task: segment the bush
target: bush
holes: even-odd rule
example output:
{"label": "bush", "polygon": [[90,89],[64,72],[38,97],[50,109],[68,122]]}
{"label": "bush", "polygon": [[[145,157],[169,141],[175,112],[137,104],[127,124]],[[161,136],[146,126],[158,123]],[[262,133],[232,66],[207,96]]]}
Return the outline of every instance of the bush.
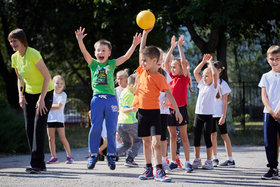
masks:
{"label": "bush", "polygon": [[27,143],[26,133],[25,132],[24,119],[22,113],[18,114],[16,111],[11,108],[6,99],[0,98],[0,122],[1,126],[0,131],[0,152],[3,153],[25,153],[29,152],[29,147]]}

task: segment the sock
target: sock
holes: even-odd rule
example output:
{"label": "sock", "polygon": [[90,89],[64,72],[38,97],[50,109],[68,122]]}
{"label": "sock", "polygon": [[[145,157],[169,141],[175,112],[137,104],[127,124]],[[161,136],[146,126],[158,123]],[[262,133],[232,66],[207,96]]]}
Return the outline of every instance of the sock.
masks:
{"label": "sock", "polygon": [[200,161],[202,159],[200,158],[195,158],[195,161]]}
{"label": "sock", "polygon": [[232,161],[233,161],[232,155],[231,157],[227,157],[227,160]]}
{"label": "sock", "polygon": [[156,169],[162,169],[162,164],[158,164],[157,166],[156,164]]}
{"label": "sock", "polygon": [[146,164],[146,166],[147,168],[152,167],[152,164],[150,163],[148,164]]}
{"label": "sock", "polygon": [[162,157],[162,164],[166,164],[166,157]]}
{"label": "sock", "polygon": [[185,164],[185,165],[190,164],[190,161],[186,161]]}
{"label": "sock", "polygon": [[217,155],[213,155],[212,159],[213,157],[213,161],[214,159],[218,159]]}

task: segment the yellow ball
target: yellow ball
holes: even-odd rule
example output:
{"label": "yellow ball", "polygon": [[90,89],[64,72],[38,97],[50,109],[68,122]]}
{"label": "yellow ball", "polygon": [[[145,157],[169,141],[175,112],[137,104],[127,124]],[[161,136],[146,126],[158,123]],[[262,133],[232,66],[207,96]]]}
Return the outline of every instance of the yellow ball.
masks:
{"label": "yellow ball", "polygon": [[155,18],[154,14],[150,11],[149,10],[145,10],[140,12],[139,12],[136,18],[136,22],[137,24],[140,28],[145,30],[153,27],[155,23]]}

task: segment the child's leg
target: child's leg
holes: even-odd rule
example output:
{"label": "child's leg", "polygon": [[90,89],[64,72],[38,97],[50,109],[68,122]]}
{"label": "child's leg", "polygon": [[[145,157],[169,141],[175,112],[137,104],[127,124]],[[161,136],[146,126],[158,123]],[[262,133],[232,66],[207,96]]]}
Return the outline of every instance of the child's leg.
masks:
{"label": "child's leg", "polygon": [[121,146],[117,148],[117,154],[120,155],[126,152],[131,146],[131,140],[129,134],[126,130],[128,130],[126,129],[130,127],[123,124],[118,124],[118,133],[120,138],[122,142]]}
{"label": "child's leg", "polygon": [[64,148],[67,154],[67,157],[71,157],[72,155],[71,156],[71,151],[70,146],[66,138],[65,133],[65,128],[63,127],[61,128],[57,128],[58,133],[61,141],[64,146]]}
{"label": "child's leg", "polygon": [[213,156],[215,156],[216,158],[217,154],[217,132],[216,128],[219,118],[213,118],[213,122],[211,134],[211,139],[213,152]]}
{"label": "child's leg", "polygon": [[138,154],[138,152],[142,144],[142,139],[138,137],[138,124],[136,123],[134,124],[130,124],[126,125],[127,127],[127,131],[128,131],[130,135],[129,138],[130,138],[130,136],[133,138],[133,144],[131,148],[129,149],[128,153],[128,157],[130,157],[134,159]]}
{"label": "child's leg", "polygon": [[117,100],[115,96],[111,96],[108,98],[104,100],[106,100],[104,104],[106,105],[105,111],[105,115],[107,134],[107,141],[108,139],[107,151],[109,155],[111,154],[115,155],[117,151],[116,148],[116,130],[118,118],[118,105]]}
{"label": "child's leg", "polygon": [[155,159],[156,165],[161,165],[162,163],[162,157],[161,153],[160,140],[161,135],[155,135],[153,136],[152,137],[152,145],[154,151],[155,151],[154,155],[155,153]]}
{"label": "child's leg", "polygon": [[201,115],[195,114],[194,127],[194,138],[195,154],[195,158],[200,158],[200,144],[201,134],[204,122],[199,116]]}
{"label": "child's leg", "polygon": [[105,109],[104,102],[102,101],[106,100],[98,97],[99,96],[94,96],[91,101],[91,119],[92,125],[89,134],[88,145],[89,143],[89,153],[98,155],[97,154],[99,150],[99,147],[101,139],[102,124],[104,119],[104,111]]}
{"label": "child's leg", "polygon": [[230,161],[232,161],[232,149],[231,141],[228,135],[227,130],[227,126],[225,122],[224,124],[220,125],[218,125],[219,129],[221,133],[221,136],[224,141],[225,149],[226,149],[227,157],[228,157],[227,159],[228,161],[230,157],[231,159]]}
{"label": "child's leg", "polygon": [[177,135],[176,146],[176,155],[179,155],[180,153],[180,146],[182,141],[181,138],[179,127],[177,125],[176,130]]}
{"label": "child's leg", "polygon": [[146,164],[150,164],[152,163],[151,156],[151,145],[152,143],[150,135],[149,137],[142,137],[143,143],[143,150],[146,163]]}
{"label": "child's leg", "polygon": [[266,154],[268,162],[267,167],[272,168],[277,168],[278,164],[277,157],[277,132],[279,132],[279,129],[277,129],[278,124],[270,114],[266,113],[265,115],[264,113],[264,139]]}
{"label": "child's leg", "polygon": [[103,137],[103,142],[101,146],[99,148],[99,154],[102,155],[103,155],[104,150],[107,148],[107,137]]}
{"label": "child's leg", "polygon": [[189,161],[190,157],[190,146],[188,137],[187,132],[187,125],[181,125],[183,126],[179,126],[181,138],[183,145],[184,152],[186,161]]}
{"label": "child's leg", "polygon": [[176,143],[177,139],[176,126],[168,126],[168,128],[170,136],[170,148],[171,156],[171,160],[174,161],[176,160],[176,155],[177,145]]}
{"label": "child's leg", "polygon": [[211,115],[207,115],[206,117],[205,115],[204,131],[204,138],[207,150],[207,160],[212,160],[212,149],[211,134],[213,123],[213,119]]}
{"label": "child's leg", "polygon": [[56,153],[55,138],[55,128],[47,128],[47,132],[49,141],[49,146],[52,157],[56,158]]}

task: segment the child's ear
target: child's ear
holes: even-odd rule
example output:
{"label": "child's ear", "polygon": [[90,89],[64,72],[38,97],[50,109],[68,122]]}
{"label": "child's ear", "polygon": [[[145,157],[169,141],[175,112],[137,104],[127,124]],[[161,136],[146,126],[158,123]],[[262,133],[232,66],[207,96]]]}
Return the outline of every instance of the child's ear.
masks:
{"label": "child's ear", "polygon": [[158,61],[158,59],[156,58],[154,58],[152,59],[153,63],[157,63]]}

